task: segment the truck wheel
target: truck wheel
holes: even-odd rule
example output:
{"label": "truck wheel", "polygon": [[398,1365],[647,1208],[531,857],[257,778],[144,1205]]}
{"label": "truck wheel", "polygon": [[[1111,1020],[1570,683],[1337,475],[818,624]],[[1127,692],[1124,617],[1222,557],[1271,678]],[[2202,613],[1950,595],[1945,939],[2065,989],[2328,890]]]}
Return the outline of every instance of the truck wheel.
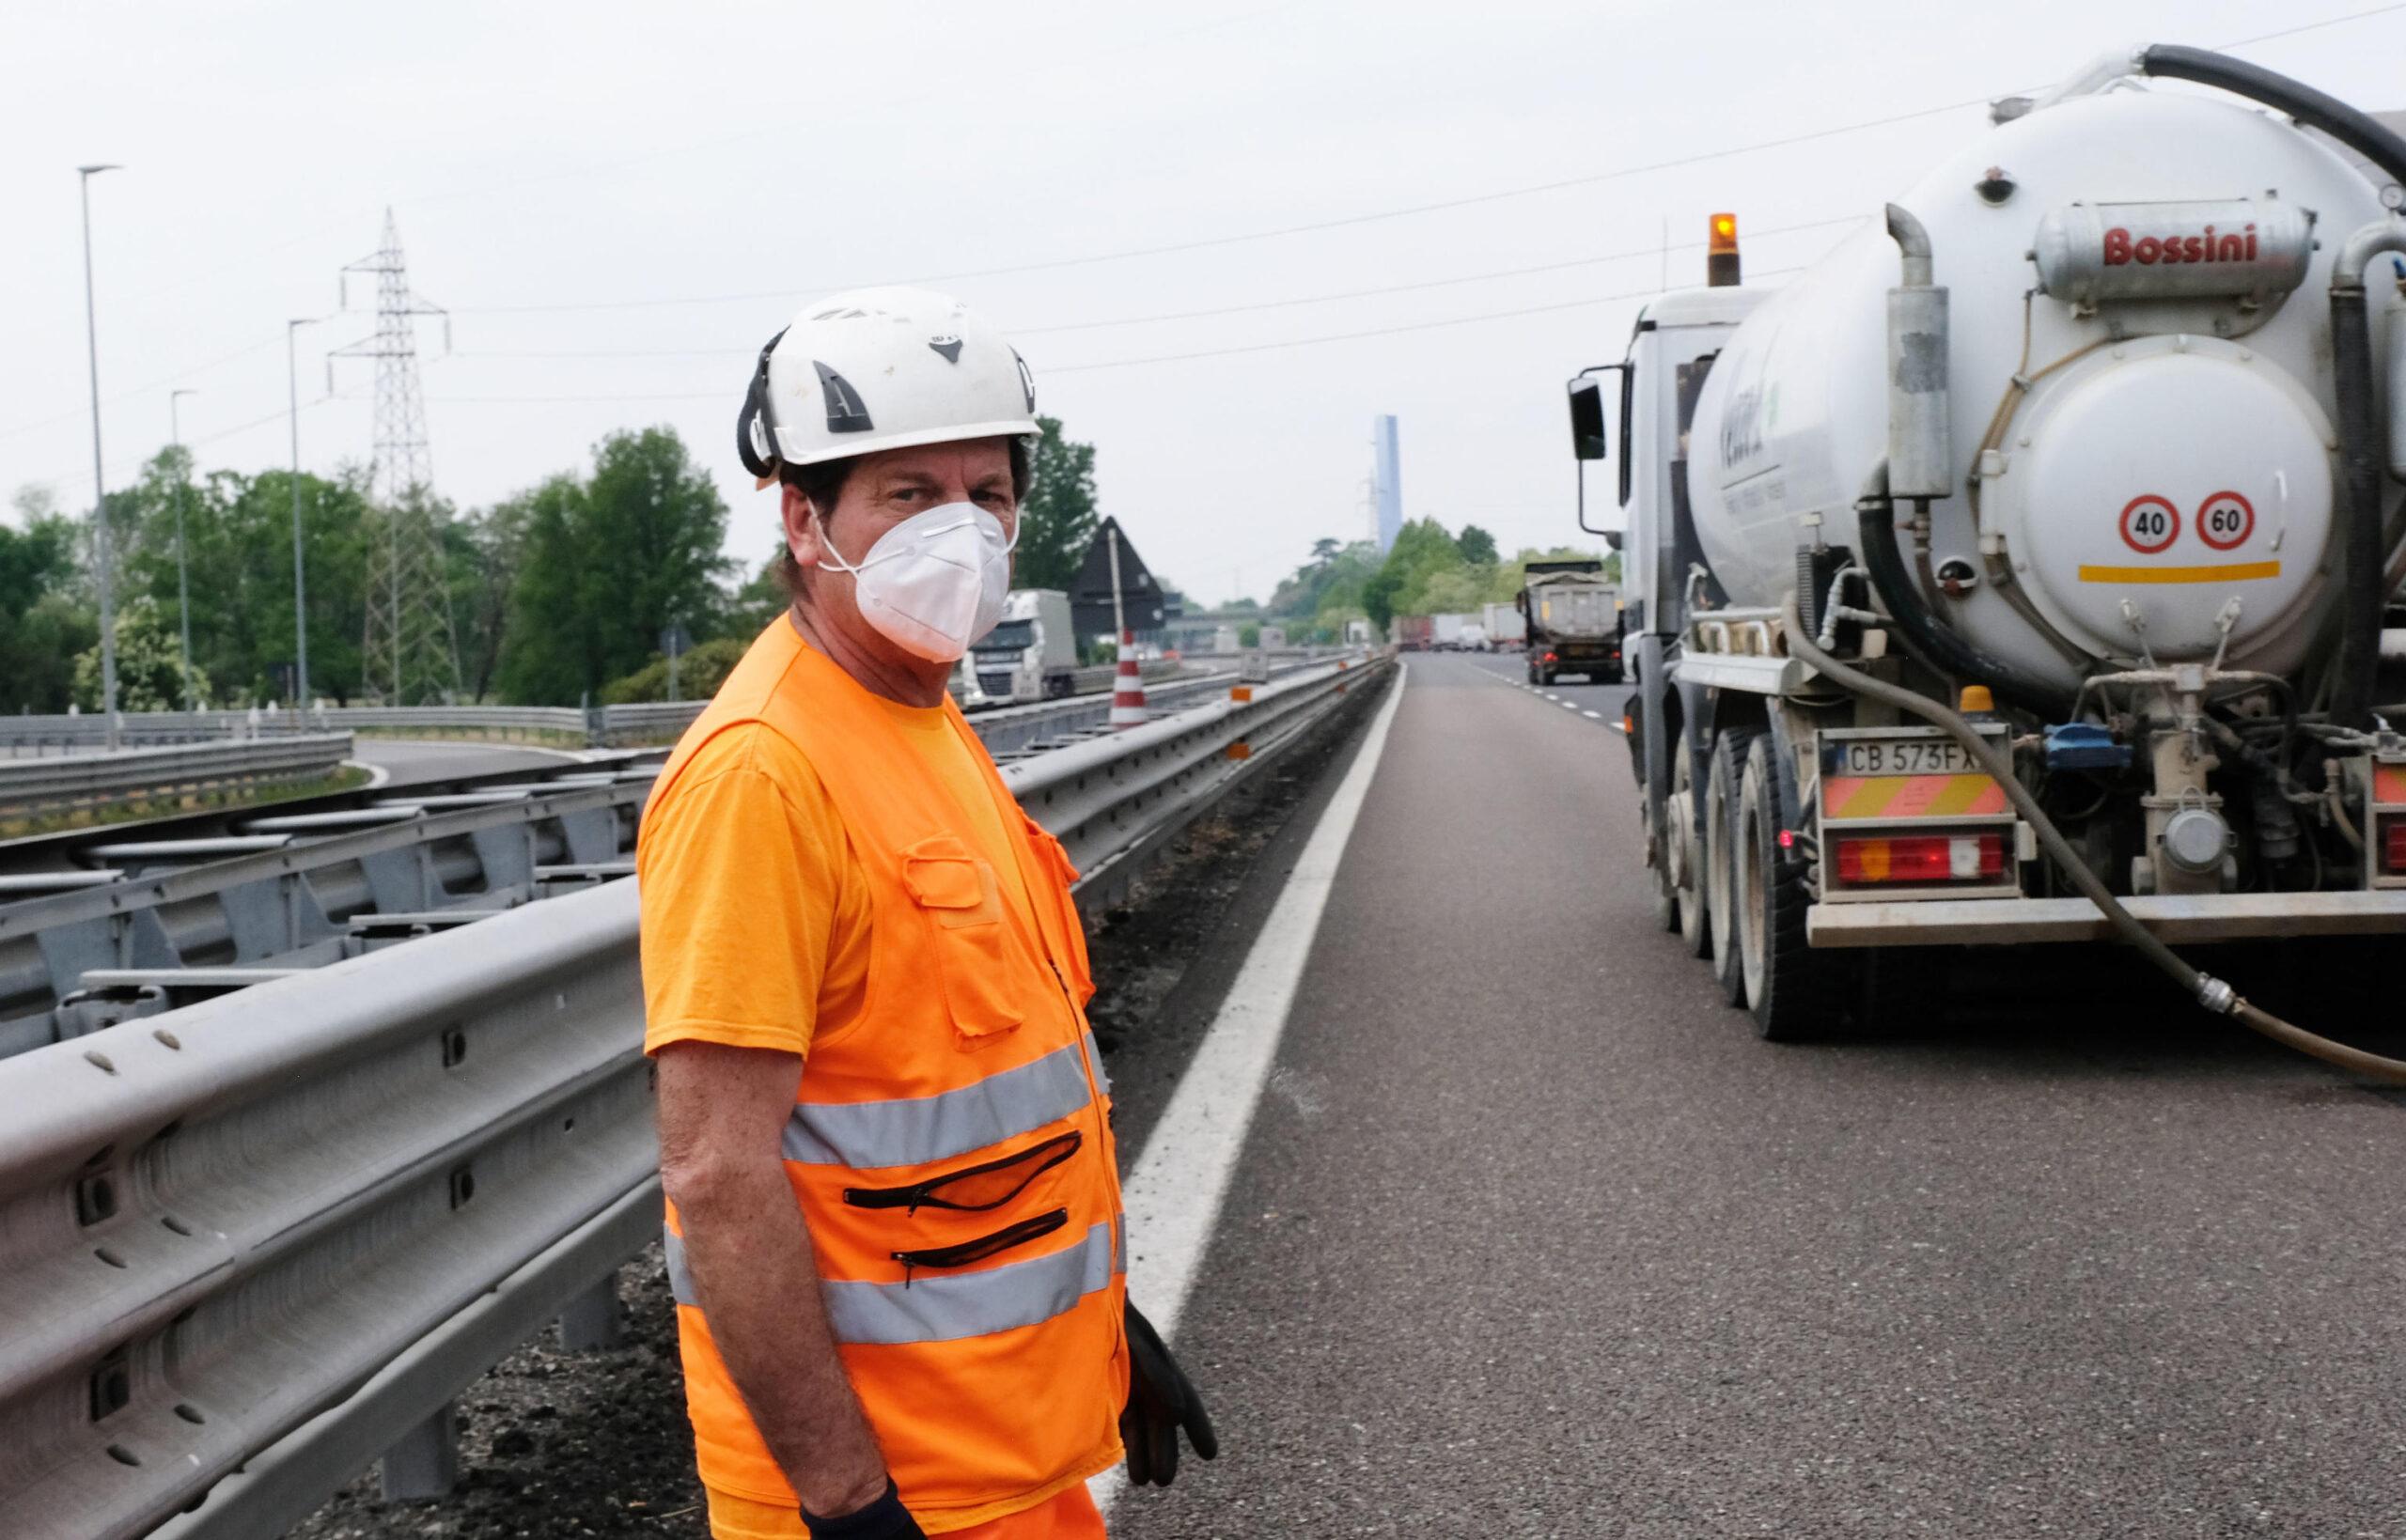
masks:
{"label": "truck wheel", "polygon": [[1733,903],[1736,887],[1735,865],[1741,855],[1733,836],[1738,825],[1739,793],[1750,745],[1757,733],[1754,728],[1739,727],[1723,731],[1716,738],[1706,790],[1705,889],[1708,924],[1711,934],[1713,972],[1727,1003],[1742,1007],[1746,1000]]}
{"label": "truck wheel", "polygon": [[1789,860],[1777,838],[1783,824],[1777,766],[1769,735],[1758,735],[1748,743],[1740,790],[1732,867],[1742,987],[1760,1036],[1773,1041],[1804,1041],[1827,1033],[1835,1026],[1837,1008],[1836,964],[1806,945],[1806,913],[1810,899],[1804,881],[1804,862]]}
{"label": "truck wheel", "polygon": [[1705,957],[1710,949],[1711,932],[1704,896],[1701,836],[1696,827],[1697,793],[1694,781],[1693,757],[1682,736],[1673,748],[1673,790],[1666,803],[1667,829],[1665,846],[1670,858],[1669,868],[1678,905],[1680,935],[1693,956]]}
{"label": "truck wheel", "polygon": [[1526,666],[1527,682],[1533,686],[1540,683],[1539,671],[1535,661],[1529,661]]}

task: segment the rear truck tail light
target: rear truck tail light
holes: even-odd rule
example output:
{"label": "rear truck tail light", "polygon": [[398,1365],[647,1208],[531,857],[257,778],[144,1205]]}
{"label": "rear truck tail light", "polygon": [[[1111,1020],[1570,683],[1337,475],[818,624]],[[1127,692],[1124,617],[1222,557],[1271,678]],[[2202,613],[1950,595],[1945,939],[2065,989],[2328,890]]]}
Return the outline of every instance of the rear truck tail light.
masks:
{"label": "rear truck tail light", "polygon": [[2002,877],[2006,863],[2005,839],[2000,832],[1954,835],[1938,834],[1881,837],[1841,837],[1836,841],[1836,864],[1839,883],[1850,885],[1934,886],[1954,883],[1993,882]]}
{"label": "rear truck tail light", "polygon": [[2379,843],[2383,871],[2389,876],[2406,876],[2406,816],[2386,817],[2381,825]]}
{"label": "rear truck tail light", "polygon": [[1551,663],[1558,661],[1556,653],[1549,649],[1543,656],[1542,661]]}

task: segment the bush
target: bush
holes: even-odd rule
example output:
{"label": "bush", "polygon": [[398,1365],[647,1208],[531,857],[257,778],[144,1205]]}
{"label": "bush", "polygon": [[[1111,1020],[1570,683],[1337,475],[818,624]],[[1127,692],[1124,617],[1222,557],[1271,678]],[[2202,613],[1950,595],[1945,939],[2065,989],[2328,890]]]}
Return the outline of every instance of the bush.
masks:
{"label": "bush", "polygon": [[[679,661],[679,692],[683,700],[703,700],[715,693],[747,649],[748,642],[736,638],[722,638],[701,643],[680,655]],[[666,701],[668,669],[665,655],[656,655],[644,668],[609,683],[602,691],[602,704],[614,705]]]}
{"label": "bush", "polygon": [[1260,646],[1261,629],[1258,624],[1247,623],[1239,628],[1238,638],[1240,648],[1248,650]]}

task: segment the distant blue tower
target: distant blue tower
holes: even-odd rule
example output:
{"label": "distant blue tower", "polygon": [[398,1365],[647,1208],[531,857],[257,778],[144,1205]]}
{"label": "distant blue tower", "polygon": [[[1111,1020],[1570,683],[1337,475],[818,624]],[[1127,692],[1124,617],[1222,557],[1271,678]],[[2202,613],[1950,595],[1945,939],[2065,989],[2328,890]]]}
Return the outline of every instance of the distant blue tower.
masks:
{"label": "distant blue tower", "polygon": [[1381,414],[1374,419],[1374,499],[1377,537],[1382,553],[1392,550],[1399,534],[1402,521],[1399,477],[1399,459],[1398,419],[1394,414]]}

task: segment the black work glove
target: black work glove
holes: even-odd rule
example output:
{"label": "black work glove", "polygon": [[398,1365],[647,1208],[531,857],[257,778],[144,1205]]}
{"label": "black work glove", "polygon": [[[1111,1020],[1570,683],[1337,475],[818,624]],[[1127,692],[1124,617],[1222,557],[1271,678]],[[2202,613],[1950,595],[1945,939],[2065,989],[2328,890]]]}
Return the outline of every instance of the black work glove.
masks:
{"label": "black work glove", "polygon": [[820,1517],[805,1510],[800,1514],[810,1540],[926,1540],[924,1532],[899,1499],[898,1487],[889,1476],[883,1494],[866,1507],[837,1517]]}
{"label": "black work glove", "polygon": [[1182,1427],[1197,1456],[1208,1461],[1217,1456],[1217,1438],[1201,1398],[1148,1321],[1131,1301],[1126,1304],[1124,1318],[1130,1359],[1130,1391],[1118,1423],[1125,1449],[1128,1478],[1133,1486],[1169,1486],[1176,1476],[1180,1456],[1178,1434]]}

